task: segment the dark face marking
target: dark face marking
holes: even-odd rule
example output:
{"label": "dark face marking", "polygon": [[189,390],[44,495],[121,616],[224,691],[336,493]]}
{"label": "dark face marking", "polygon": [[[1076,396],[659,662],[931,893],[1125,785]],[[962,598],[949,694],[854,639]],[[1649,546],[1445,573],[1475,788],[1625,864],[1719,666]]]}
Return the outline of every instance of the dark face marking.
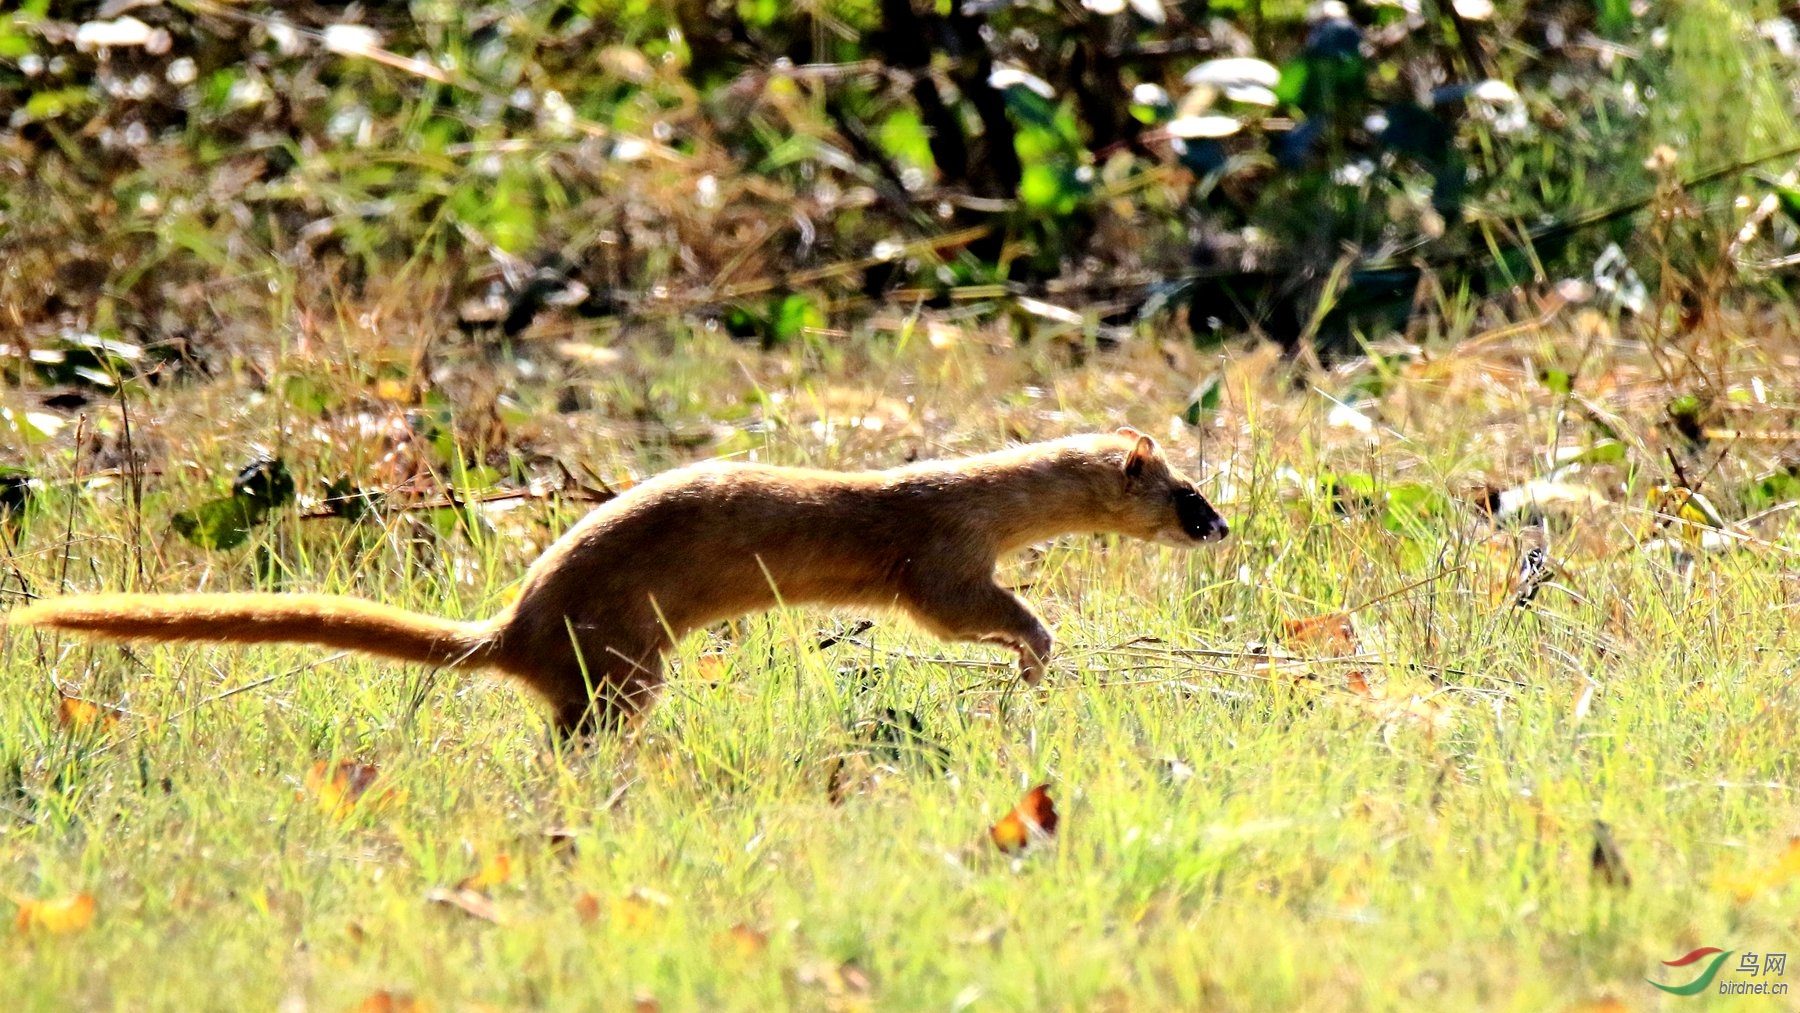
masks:
{"label": "dark face marking", "polygon": [[1173,490],[1173,502],[1177,519],[1185,534],[1199,541],[1210,541],[1222,539],[1229,533],[1228,525],[1197,490],[1191,487],[1178,487]]}

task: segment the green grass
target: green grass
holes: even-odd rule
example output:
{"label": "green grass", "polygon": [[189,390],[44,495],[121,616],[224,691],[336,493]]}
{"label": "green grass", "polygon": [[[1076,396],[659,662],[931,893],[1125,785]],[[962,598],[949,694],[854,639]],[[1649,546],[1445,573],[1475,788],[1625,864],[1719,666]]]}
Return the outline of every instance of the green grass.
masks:
{"label": "green grass", "polygon": [[[1579,474],[1612,504],[1549,524],[1560,575],[1529,611],[1494,604],[1493,560],[1509,561],[1515,531],[1462,505],[1481,480],[1505,487],[1544,473],[1548,452],[1596,440],[1567,399],[1527,379],[1522,364],[1560,360],[1560,330],[1391,370],[1375,415],[1379,442],[1325,422],[1327,404],[1251,348],[1204,360],[1177,346],[1091,354],[1078,366],[1060,348],[992,349],[981,332],[941,350],[914,338],[753,352],[700,333],[676,350],[644,337],[606,368],[570,365],[530,347],[531,376],[485,356],[440,349],[436,385],[457,408],[457,438],[542,475],[551,456],[611,480],[719,452],[862,467],[1129,422],[1155,431],[1187,463],[1202,453],[1234,539],[1196,554],[1107,539],[1067,538],[1005,567],[1057,633],[1060,653],[1048,691],[1007,696],[998,651],[940,645],[892,617],[829,649],[816,644],[857,617],[787,610],[688,640],[637,745],[550,750],[535,704],[511,686],[301,649],[120,648],[9,630],[0,651],[0,889],[16,897],[94,896],[94,923],[72,934],[0,930],[0,991],[9,1010],[349,1010],[383,989],[438,1009],[1508,1010],[1704,1008],[1722,999],[1666,997],[1643,980],[1686,981],[1658,963],[1703,945],[1760,952],[1796,951],[1795,887],[1772,874],[1797,826],[1791,760],[1799,719],[1789,620],[1792,513],[1757,525],[1758,543],[1679,566],[1669,551],[1639,547],[1645,489],[1666,475],[1654,372],[1628,342],[1577,382],[1627,423],[1628,460]],[[531,557],[580,510],[537,501],[463,522],[402,511],[356,525],[283,511],[243,549],[206,553],[169,534],[168,515],[221,492],[232,469],[257,450],[281,452],[305,490],[338,474],[396,476],[409,452],[438,474],[446,463],[397,439],[369,368],[325,365],[340,347],[371,363],[389,354],[347,324],[315,357],[295,349],[206,383],[131,390],[133,444],[151,470],[137,511],[123,479],[82,480],[126,460],[117,409],[93,408],[99,443],[75,455],[71,432],[22,456],[47,484],[9,552],[5,590],[281,587],[363,593],[425,611],[471,616],[495,609]],[[1253,651],[1290,620],[1350,606],[1436,578],[1356,613],[1367,660],[1268,667]],[[1762,342],[1714,349],[1731,390],[1760,377],[1768,400],[1730,417],[1741,428],[1789,426],[1799,378]],[[1014,860],[995,851],[986,828],[1042,780],[1063,815],[1057,837]],[[1328,471],[1438,495],[1424,515],[1340,512],[1310,477]],[[379,787],[346,819],[327,813],[302,782],[317,760],[375,763]],[[505,852],[514,871],[490,893],[498,924],[426,900]],[[307,375],[338,399],[319,419],[254,393],[260,376]],[[934,749],[875,749],[858,725],[888,707],[917,714]],[[55,687],[129,711],[112,731],[60,728]],[[1768,463],[1740,446],[1706,480],[1722,507]],[[1175,422],[1194,383],[1222,368],[1224,403],[1199,431]],[[1607,884],[1592,867],[1596,818],[1610,825],[1632,884]],[[580,413],[553,411],[566,387],[592,402]],[[509,423],[483,430],[483,390]],[[1351,670],[1363,671],[1382,701],[1351,692]]]}

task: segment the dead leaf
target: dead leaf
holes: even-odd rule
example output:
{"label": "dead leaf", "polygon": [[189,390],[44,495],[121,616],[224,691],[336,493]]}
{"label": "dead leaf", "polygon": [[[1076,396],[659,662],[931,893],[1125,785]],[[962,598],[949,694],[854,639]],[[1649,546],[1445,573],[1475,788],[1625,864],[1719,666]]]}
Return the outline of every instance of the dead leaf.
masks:
{"label": "dead leaf", "polygon": [[1035,841],[1050,838],[1054,833],[1060,819],[1048,794],[1049,784],[1041,784],[1030,789],[1018,804],[998,822],[989,827],[990,836],[996,846],[1004,853],[1011,854],[1019,852]]}
{"label": "dead leaf", "polygon": [[631,891],[613,903],[611,913],[612,919],[627,929],[635,931],[648,931],[663,921],[673,901],[666,895],[643,887],[634,887]]}
{"label": "dead leaf", "polygon": [[477,890],[459,887],[454,889],[435,887],[426,892],[425,899],[429,902],[455,908],[474,918],[495,923],[499,922],[498,913],[491,899],[485,894]]}
{"label": "dead leaf", "polygon": [[1418,727],[1431,736],[1452,725],[1456,712],[1445,694],[1437,691],[1426,693],[1408,693],[1403,689],[1397,692],[1391,684],[1378,690],[1368,687],[1365,679],[1366,694],[1357,690],[1353,683],[1351,694],[1338,699],[1362,711],[1383,725],[1387,734],[1404,725]]}
{"label": "dead leaf", "polygon": [[95,727],[102,732],[111,732],[116,728],[122,715],[118,710],[75,697],[61,695],[57,714],[59,727],[71,732],[78,732]]}
{"label": "dead leaf", "polygon": [[84,930],[93,922],[97,909],[97,902],[91,894],[83,892],[52,899],[12,898],[19,908],[14,922],[17,930],[22,933],[34,930],[56,935],[66,935]]}
{"label": "dead leaf", "polygon": [[432,1006],[408,993],[388,991],[384,989],[372,993],[351,1009],[350,1013],[430,1013]]}
{"label": "dead leaf", "polygon": [[1791,839],[1781,855],[1772,866],[1766,869],[1749,873],[1731,874],[1721,877],[1720,886],[1732,893],[1734,900],[1739,903],[1746,903],[1762,893],[1784,885],[1800,874],[1800,836]]}
{"label": "dead leaf", "polygon": [[740,958],[748,958],[758,955],[767,948],[769,939],[767,934],[748,925],[740,922],[716,936],[714,941],[716,950],[733,954]]}
{"label": "dead leaf", "polygon": [[1347,675],[1348,687],[1351,693],[1364,698],[1374,698],[1374,694],[1367,680],[1365,671],[1359,669],[1349,671]]}
{"label": "dead leaf", "polygon": [[1491,496],[1489,502],[1493,515],[1498,519],[1505,519],[1521,513],[1534,518],[1547,513],[1576,514],[1593,511],[1609,505],[1607,499],[1598,491],[1590,487],[1570,482],[1541,479],[1533,479],[1511,489],[1505,490]]}
{"label": "dead leaf", "polygon": [[[374,765],[345,760],[337,763],[334,768],[327,760],[314,762],[304,779],[306,789],[315,796],[320,811],[335,818],[342,819],[350,815],[370,792],[380,777],[378,768]],[[380,808],[403,798],[403,793],[389,789],[369,797],[369,808]]]}
{"label": "dead leaf", "polygon": [[802,985],[822,988],[828,995],[841,996],[852,994],[865,995],[871,990],[871,983],[866,972],[853,963],[834,964],[828,961],[820,960],[801,965],[795,972],[795,979]]}
{"label": "dead leaf", "polygon": [[1586,718],[1591,711],[1592,703],[1597,685],[1591,678],[1583,677],[1581,689],[1577,693],[1572,713],[1571,727],[1578,727]]}
{"label": "dead leaf", "polygon": [[696,660],[695,674],[698,679],[706,683],[713,684],[723,683],[728,680],[728,668],[725,658],[718,654],[707,654],[699,656]]}
{"label": "dead leaf", "polygon": [[1283,641],[1291,646],[1299,648],[1309,648],[1326,657],[1342,657],[1358,653],[1355,630],[1349,613],[1338,612],[1303,618],[1283,621]]}
{"label": "dead leaf", "polygon": [[374,389],[375,396],[380,400],[405,404],[415,404],[419,393],[411,380],[384,377],[377,380]]}
{"label": "dead leaf", "polygon": [[507,852],[499,852],[482,864],[478,871],[457,884],[457,889],[486,892],[509,881],[512,868],[510,856]]}
{"label": "dead leaf", "polygon": [[600,913],[600,902],[598,896],[592,893],[583,893],[574,900],[574,907],[579,919],[584,923],[590,924],[598,920]]}

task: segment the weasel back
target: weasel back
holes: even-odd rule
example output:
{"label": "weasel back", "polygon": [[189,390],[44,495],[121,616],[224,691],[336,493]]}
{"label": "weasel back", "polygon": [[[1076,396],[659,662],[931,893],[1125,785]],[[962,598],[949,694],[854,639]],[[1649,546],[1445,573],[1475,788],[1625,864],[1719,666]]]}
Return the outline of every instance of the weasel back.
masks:
{"label": "weasel back", "polygon": [[313,594],[198,593],[174,595],[132,594],[81,595],[42,601],[8,614],[6,625],[47,627],[112,638],[252,644],[278,642],[303,643],[369,653],[398,660],[441,666],[483,666],[496,643],[490,622],[463,623],[416,613],[356,598]]}

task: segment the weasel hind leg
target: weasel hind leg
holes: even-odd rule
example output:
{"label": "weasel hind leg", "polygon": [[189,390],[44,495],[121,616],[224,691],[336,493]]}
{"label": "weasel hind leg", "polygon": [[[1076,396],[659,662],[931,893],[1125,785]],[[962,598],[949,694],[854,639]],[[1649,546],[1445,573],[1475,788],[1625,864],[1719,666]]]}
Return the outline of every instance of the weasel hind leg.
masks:
{"label": "weasel hind leg", "polygon": [[557,731],[565,737],[580,737],[596,735],[614,736],[628,731],[634,727],[655,701],[662,680],[661,657],[652,656],[647,662],[597,673],[592,695],[588,695],[586,681],[578,678],[574,685],[575,692],[560,694],[553,698],[553,723]]}

